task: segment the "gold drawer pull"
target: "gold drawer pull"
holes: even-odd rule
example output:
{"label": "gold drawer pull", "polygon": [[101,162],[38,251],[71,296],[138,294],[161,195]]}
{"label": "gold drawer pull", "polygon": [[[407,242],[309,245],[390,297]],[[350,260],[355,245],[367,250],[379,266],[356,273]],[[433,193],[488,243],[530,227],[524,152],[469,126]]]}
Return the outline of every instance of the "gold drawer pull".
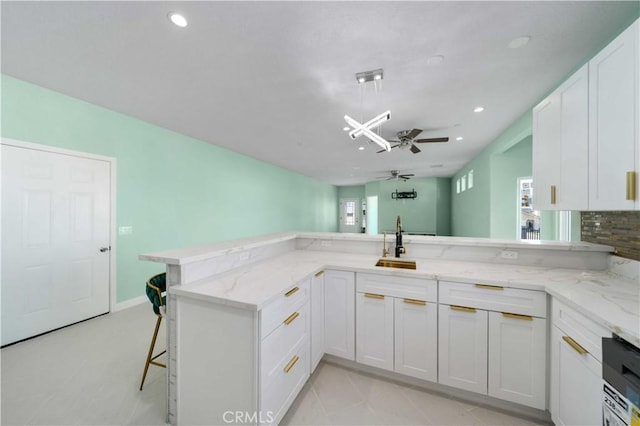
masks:
{"label": "gold drawer pull", "polygon": [[295,312],[292,314],[283,321],[284,323],[284,324],[288,325],[296,319],[299,315],[299,313],[297,312]]}
{"label": "gold drawer pull", "polygon": [[551,185],[550,190],[550,204],[555,205],[557,197],[556,196],[556,187],[555,185]]}
{"label": "gold drawer pull", "polygon": [[483,289],[494,290],[504,290],[504,287],[500,286],[492,285],[479,284],[475,284],[475,287]]}
{"label": "gold drawer pull", "polygon": [[450,305],[450,307],[452,310],[468,312],[475,313],[477,309],[473,308],[455,305]]}
{"label": "gold drawer pull", "polygon": [[383,299],[384,299],[385,296],[384,295],[368,293],[364,293],[364,296],[368,298]]}
{"label": "gold drawer pull", "polygon": [[286,365],[284,368],[285,373],[288,373],[293,367],[299,359],[299,355],[295,355]]}
{"label": "gold drawer pull", "polygon": [[297,286],[285,293],[285,297],[288,297],[292,295],[298,291],[299,290],[299,286],[298,288]]}
{"label": "gold drawer pull", "polygon": [[636,172],[632,171],[628,171],[626,175],[626,200],[633,201],[637,200],[636,199]]}
{"label": "gold drawer pull", "polygon": [[516,314],[510,313],[502,312],[502,315],[507,318],[510,318],[524,320],[532,321],[534,317],[527,315]]}
{"label": "gold drawer pull", "polygon": [[404,303],[416,305],[421,305],[423,306],[427,304],[426,301],[405,298],[404,301]]}
{"label": "gold drawer pull", "polygon": [[324,271],[320,271],[316,273],[315,276],[315,277],[319,277],[323,275],[324,273]]}
{"label": "gold drawer pull", "polygon": [[566,335],[562,337],[563,340],[577,352],[581,355],[588,354],[589,352],[583,347],[570,337]]}

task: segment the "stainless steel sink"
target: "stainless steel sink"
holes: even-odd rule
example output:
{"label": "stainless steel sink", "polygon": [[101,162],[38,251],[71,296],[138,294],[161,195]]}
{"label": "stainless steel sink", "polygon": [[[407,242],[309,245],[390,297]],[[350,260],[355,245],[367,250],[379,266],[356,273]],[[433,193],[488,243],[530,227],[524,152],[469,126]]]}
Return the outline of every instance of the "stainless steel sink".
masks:
{"label": "stainless steel sink", "polygon": [[411,269],[416,270],[416,261],[411,261],[392,259],[379,259],[375,266],[382,267],[398,268],[407,269]]}

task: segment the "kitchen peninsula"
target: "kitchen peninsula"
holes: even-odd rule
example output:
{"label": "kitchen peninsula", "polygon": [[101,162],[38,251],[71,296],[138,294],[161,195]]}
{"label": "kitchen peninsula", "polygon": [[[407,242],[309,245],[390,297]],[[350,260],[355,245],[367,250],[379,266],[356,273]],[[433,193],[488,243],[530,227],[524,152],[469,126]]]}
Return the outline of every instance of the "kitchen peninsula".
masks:
{"label": "kitchen peninsula", "polygon": [[[584,318],[591,324],[590,332],[604,336],[614,333],[640,347],[638,263],[612,256],[613,247],[582,243],[497,240],[469,238],[408,236],[403,240],[407,259],[416,261],[416,270],[374,267],[383,252],[383,235],[300,233],[275,235],[140,255],[140,259],[167,264],[168,292],[168,417],[171,424],[218,424],[239,413],[245,423],[278,423],[322,357],[430,388],[458,387],[463,398],[480,398],[485,403],[543,418],[561,400],[553,388],[553,377],[547,378],[546,353],[551,346],[551,375],[562,373],[553,368],[554,342],[550,340],[553,319]],[[501,375],[529,369],[535,383],[522,383],[522,376],[503,381],[532,390],[528,392],[499,385]],[[516,338],[511,352],[490,345],[497,335]],[[473,317],[473,342],[454,333]],[[407,343],[417,324],[428,342]],[[599,361],[599,342],[582,342]],[[530,349],[541,356],[523,360],[518,348]],[[460,363],[456,353],[466,353],[470,361]],[[551,384],[550,408],[547,404],[547,379]],[[380,337],[371,338],[371,328],[380,329]],[[517,363],[518,368],[503,368]]]}

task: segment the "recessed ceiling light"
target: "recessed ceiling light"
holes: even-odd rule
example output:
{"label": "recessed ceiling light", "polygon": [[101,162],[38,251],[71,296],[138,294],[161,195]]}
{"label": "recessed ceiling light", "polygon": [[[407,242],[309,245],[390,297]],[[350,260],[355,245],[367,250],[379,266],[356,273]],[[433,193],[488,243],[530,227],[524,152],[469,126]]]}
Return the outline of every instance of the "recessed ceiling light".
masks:
{"label": "recessed ceiling light", "polygon": [[362,146],[361,146],[357,149],[361,151],[365,150],[366,149]]}
{"label": "recessed ceiling light", "polygon": [[480,112],[484,111],[484,107],[478,106],[480,107],[476,107],[474,110],[474,112]]}
{"label": "recessed ceiling light", "polygon": [[426,62],[428,64],[426,65],[433,66],[438,65],[442,63],[444,59],[444,56],[440,55],[436,55],[429,57]]}
{"label": "recessed ceiling light", "polygon": [[186,27],[188,23],[187,22],[186,18],[182,15],[178,13],[174,12],[170,12],[168,15],[169,20],[174,24],[179,27],[183,27],[182,28]]}
{"label": "recessed ceiling light", "polygon": [[443,164],[434,164],[429,167],[431,168],[439,168],[443,167]]}
{"label": "recessed ceiling light", "polygon": [[455,140],[459,141],[463,140],[463,137],[460,136],[455,138],[457,139]]}
{"label": "recessed ceiling light", "polygon": [[349,126],[345,126],[344,128],[343,126],[343,131],[349,131],[350,129],[350,127]]}
{"label": "recessed ceiling light", "polygon": [[521,36],[516,38],[509,42],[508,47],[514,49],[522,47],[529,43],[532,37],[528,36]]}

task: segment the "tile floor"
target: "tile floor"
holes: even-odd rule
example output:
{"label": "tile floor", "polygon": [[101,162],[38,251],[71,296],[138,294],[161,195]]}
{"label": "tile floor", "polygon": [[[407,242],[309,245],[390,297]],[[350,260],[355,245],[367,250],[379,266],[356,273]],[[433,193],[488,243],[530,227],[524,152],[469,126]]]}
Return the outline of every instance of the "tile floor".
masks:
{"label": "tile floor", "polygon": [[[155,320],[149,304],[144,304],[69,327],[1,350],[1,396],[1,425],[164,425],[166,409],[166,387],[163,369],[151,366],[142,392],[138,390],[145,357]],[[332,364],[322,362],[283,420],[282,425],[515,425],[533,425],[537,423],[484,407],[469,404],[410,386],[404,386]],[[158,344],[163,347],[165,335],[161,332]]]}

